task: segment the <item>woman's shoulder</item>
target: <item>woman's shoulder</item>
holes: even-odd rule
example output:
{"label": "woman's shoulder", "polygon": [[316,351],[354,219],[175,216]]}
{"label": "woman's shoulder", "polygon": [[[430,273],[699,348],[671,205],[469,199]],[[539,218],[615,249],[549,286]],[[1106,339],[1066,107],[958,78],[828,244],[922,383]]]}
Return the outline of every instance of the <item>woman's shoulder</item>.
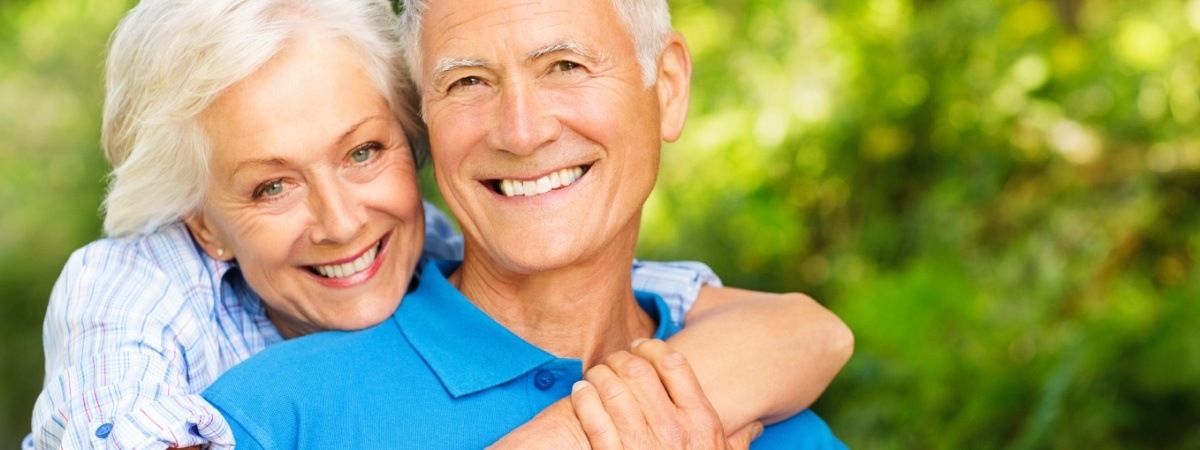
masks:
{"label": "woman's shoulder", "polygon": [[185,225],[179,222],[167,225],[151,233],[131,237],[115,238],[109,237],[96,240],[75,251],[68,260],[67,269],[77,269],[87,273],[94,273],[124,277],[135,275],[152,276],[156,275],[183,280],[194,280],[199,271],[207,269],[205,257],[193,241]]}
{"label": "woman's shoulder", "polygon": [[198,250],[185,225],[180,222],[175,222],[164,226],[150,233],[127,237],[106,237],[91,242],[76,250],[72,255],[73,260],[79,259],[79,263],[94,266],[101,263],[121,263],[138,262],[149,265],[167,265],[173,262],[180,263],[199,262]]}
{"label": "woman's shoulder", "polygon": [[103,238],[92,242],[75,251],[68,260],[52,292],[51,307],[56,303],[73,304],[88,309],[132,302],[162,306],[162,302],[183,301],[199,292],[216,292],[219,278],[211,276],[215,265],[205,259],[192,240],[185,226],[181,222],[165,226],[150,234],[124,238]]}

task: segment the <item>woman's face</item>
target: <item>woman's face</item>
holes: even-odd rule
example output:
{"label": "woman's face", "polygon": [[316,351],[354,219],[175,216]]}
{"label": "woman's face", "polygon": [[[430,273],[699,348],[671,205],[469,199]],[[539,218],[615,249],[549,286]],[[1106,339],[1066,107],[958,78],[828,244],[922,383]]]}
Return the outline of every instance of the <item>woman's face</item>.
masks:
{"label": "woman's face", "polygon": [[266,304],[271,320],[286,338],[326,329],[361,329],[381,322],[393,313],[405,291],[424,242],[424,222],[414,162],[402,127],[353,50],[335,38],[301,35],[262,69],[224,92],[202,117],[212,148],[209,185],[202,211],[186,221],[209,255],[219,259],[236,259],[248,283]]}

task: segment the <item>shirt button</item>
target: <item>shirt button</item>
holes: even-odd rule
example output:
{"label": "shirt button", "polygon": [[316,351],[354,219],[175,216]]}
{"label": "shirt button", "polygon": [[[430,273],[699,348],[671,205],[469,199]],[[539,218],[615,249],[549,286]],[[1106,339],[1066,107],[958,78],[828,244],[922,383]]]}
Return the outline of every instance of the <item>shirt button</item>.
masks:
{"label": "shirt button", "polygon": [[101,425],[96,429],[95,435],[99,438],[105,439],[109,436],[111,432],[113,427],[111,423],[105,423]]}
{"label": "shirt button", "polygon": [[554,386],[556,379],[555,375],[551,372],[546,370],[539,370],[534,377],[534,383],[537,388],[544,391],[549,389]]}

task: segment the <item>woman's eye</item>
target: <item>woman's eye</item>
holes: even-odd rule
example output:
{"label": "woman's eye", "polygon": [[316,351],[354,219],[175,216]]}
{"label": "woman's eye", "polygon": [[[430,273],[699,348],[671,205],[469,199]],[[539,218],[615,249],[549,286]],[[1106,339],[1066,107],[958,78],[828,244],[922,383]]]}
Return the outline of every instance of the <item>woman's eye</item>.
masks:
{"label": "woman's eye", "polygon": [[379,151],[380,145],[376,143],[369,143],[353,150],[350,155],[351,160],[355,163],[363,163],[368,161]]}
{"label": "woman's eye", "polygon": [[259,186],[259,187],[254,194],[254,198],[271,197],[281,194],[284,187],[284,181],[277,179],[265,183]]}
{"label": "woman's eye", "polygon": [[354,151],[351,155],[352,160],[357,163],[361,163],[367,161],[370,157],[371,150],[366,148],[361,148]]}
{"label": "woman's eye", "polygon": [[573,70],[577,68],[582,67],[578,64],[570,61],[559,61],[554,64],[553,69],[555,71],[564,72]]}

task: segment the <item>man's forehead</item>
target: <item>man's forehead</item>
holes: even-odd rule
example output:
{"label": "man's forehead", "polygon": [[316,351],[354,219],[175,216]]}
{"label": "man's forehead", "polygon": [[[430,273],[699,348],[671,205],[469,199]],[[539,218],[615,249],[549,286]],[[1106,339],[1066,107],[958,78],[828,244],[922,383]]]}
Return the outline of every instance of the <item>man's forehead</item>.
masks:
{"label": "man's forehead", "polygon": [[[534,48],[526,52],[519,58],[525,62],[532,62],[548,55],[564,52],[575,54],[585,58],[598,59],[598,52],[586,44],[569,39],[554,42]],[[491,67],[493,63],[487,59],[464,57],[442,56],[432,68],[435,73],[442,72],[464,67]]]}
{"label": "man's forehead", "polygon": [[[539,51],[543,53],[564,50],[581,50],[594,33],[594,27],[609,25],[605,20],[615,16],[610,0],[498,0],[486,2],[471,0],[433,0],[425,17],[422,35],[423,49],[428,59],[439,60],[444,57],[477,57],[482,55],[444,55],[436,53],[472,51],[483,52],[502,49],[527,55]],[[574,46],[546,50],[542,48],[565,45]],[[496,41],[495,37],[506,37],[505,42]],[[519,49],[512,46],[515,42],[521,44]]]}

